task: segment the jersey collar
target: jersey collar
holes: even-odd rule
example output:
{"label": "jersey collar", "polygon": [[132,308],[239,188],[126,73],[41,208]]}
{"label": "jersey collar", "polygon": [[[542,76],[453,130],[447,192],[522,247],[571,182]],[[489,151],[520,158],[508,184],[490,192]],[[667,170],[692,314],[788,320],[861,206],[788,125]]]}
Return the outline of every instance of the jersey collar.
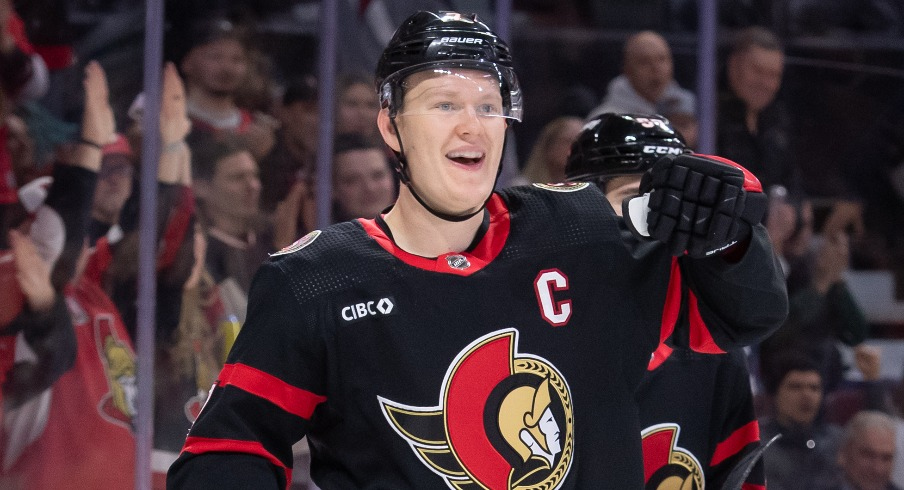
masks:
{"label": "jersey collar", "polygon": [[385,250],[406,264],[424,270],[463,276],[469,276],[481,270],[499,255],[507,240],[510,229],[510,216],[509,211],[499,194],[493,194],[486,207],[489,213],[490,221],[487,231],[474,248],[469,251],[447,253],[434,258],[424,257],[412,254],[401,249],[376,223],[374,219],[357,219],[365,231],[369,235]]}

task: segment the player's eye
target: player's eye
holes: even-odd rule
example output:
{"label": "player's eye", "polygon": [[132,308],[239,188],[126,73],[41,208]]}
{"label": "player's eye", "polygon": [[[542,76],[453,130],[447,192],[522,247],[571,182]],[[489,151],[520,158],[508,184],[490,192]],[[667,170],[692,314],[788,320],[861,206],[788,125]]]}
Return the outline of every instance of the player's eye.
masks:
{"label": "player's eye", "polygon": [[502,112],[500,107],[494,104],[480,104],[477,108],[477,114],[483,116],[501,116]]}

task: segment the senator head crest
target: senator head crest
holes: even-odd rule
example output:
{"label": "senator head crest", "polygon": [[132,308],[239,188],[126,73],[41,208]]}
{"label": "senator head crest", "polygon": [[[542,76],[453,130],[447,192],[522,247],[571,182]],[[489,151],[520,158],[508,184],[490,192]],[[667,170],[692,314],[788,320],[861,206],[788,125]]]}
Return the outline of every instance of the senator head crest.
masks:
{"label": "senator head crest", "polygon": [[700,463],[692,453],[677,445],[680,432],[680,426],[673,424],[657,424],[641,431],[644,460],[645,486],[646,490],[702,490],[704,486],[703,474]]}
{"label": "senator head crest", "polygon": [[574,449],[572,404],[569,387],[561,375],[546,359],[517,352],[517,330],[505,329],[479,338],[460,352],[448,369],[439,397],[439,404],[432,407],[409,406],[380,397],[379,401],[386,419],[396,432],[407,441],[420,461],[444,479],[450,489],[554,489],[559,487],[570,469]]}

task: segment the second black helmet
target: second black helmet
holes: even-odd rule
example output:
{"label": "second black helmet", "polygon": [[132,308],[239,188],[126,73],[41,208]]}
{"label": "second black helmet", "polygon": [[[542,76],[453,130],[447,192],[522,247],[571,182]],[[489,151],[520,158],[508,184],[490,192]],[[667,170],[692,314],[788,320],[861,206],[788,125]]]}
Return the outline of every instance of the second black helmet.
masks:
{"label": "second black helmet", "polygon": [[657,115],[603,113],[587,122],[572,147],[566,167],[566,177],[570,180],[599,180],[622,175],[641,174],[651,167],[662,156],[690,153],[682,137],[665,117]]}

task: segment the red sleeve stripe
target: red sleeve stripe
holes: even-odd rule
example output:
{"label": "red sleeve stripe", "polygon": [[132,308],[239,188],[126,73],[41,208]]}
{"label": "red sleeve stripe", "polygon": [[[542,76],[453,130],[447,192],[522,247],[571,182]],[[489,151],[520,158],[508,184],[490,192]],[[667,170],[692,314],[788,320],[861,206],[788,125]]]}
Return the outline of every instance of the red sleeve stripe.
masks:
{"label": "red sleeve stripe", "polygon": [[652,355],[647,367],[648,371],[654,370],[666,360],[670,355],[672,350],[665,342],[673,333],[681,309],[682,289],[681,285],[682,281],[680,268],[676,257],[673,257],[671,262],[670,271],[670,280],[668,286],[665,302],[663,309],[660,331],[660,343],[657,347]]}
{"label": "red sleeve stripe", "polygon": [[726,352],[719,347],[713,338],[702,318],[699,310],[697,297],[689,290],[688,307],[688,317],[690,325],[689,340],[691,349],[697,352],[709,354],[723,354]]}
{"label": "red sleeve stripe", "polygon": [[310,418],[316,406],[325,401],[326,397],[295,387],[274,376],[244,364],[225,364],[218,379],[217,386],[224,387],[230,385],[267,400],[273,403],[287,412],[306,419]]}
{"label": "red sleeve stripe", "polygon": [[280,468],[285,472],[286,480],[286,489],[288,490],[292,481],[292,469],[286,466],[277,458],[263,447],[261,443],[254,441],[247,441],[227,439],[209,438],[188,436],[181,452],[188,452],[196,455],[213,452],[242,453],[262,457],[272,464]]}
{"label": "red sleeve stripe", "polygon": [[742,485],[741,490],[766,490],[767,487],[763,485],[748,483],[747,484],[746,482]]}
{"label": "red sleeve stripe", "polygon": [[757,421],[753,420],[736,430],[727,438],[718,444],[714,451],[710,466],[713,467],[721,463],[727,459],[736,455],[748,445],[760,441],[759,425]]}
{"label": "red sleeve stripe", "polygon": [[657,348],[653,353],[647,367],[647,371],[653,371],[663,364],[670,356],[673,350],[668,344],[661,342]]}

